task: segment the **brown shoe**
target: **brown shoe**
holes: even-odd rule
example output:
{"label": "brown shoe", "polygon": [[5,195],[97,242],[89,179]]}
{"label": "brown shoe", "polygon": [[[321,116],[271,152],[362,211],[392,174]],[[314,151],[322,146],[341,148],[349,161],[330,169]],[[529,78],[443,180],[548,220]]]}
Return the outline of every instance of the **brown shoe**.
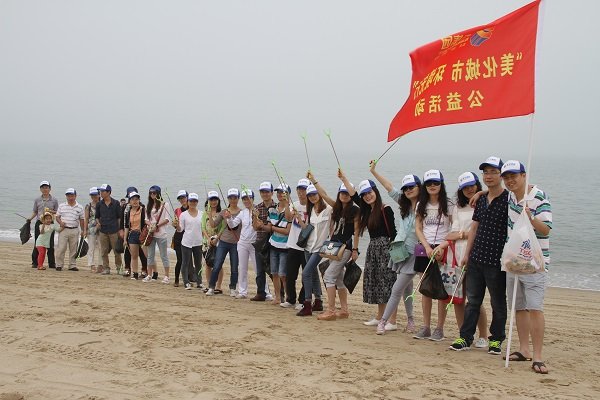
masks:
{"label": "brown shoe", "polygon": [[263,303],[266,299],[265,296],[263,296],[258,294],[256,295],[249,300],[252,301],[263,301]]}
{"label": "brown shoe", "polygon": [[323,311],[323,303],[321,299],[315,299],[314,303],[312,305],[312,311]]}
{"label": "brown shoe", "polygon": [[338,319],[347,319],[349,317],[349,313],[348,311],[340,310],[338,311],[336,311],[335,314]]}
{"label": "brown shoe", "polygon": [[317,319],[319,320],[328,321],[335,321],[337,317],[335,312],[330,310],[328,310],[318,315]]}
{"label": "brown shoe", "polygon": [[299,317],[307,316],[311,316],[312,314],[312,306],[310,301],[305,301],[303,304],[303,308],[295,314],[297,315],[295,316],[301,316]]}

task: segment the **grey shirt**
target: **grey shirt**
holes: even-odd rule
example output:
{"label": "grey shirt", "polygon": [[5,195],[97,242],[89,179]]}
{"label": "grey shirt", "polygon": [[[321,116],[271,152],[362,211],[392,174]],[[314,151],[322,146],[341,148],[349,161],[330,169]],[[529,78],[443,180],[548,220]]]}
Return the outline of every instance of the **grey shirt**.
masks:
{"label": "grey shirt", "polygon": [[58,210],[58,200],[51,195],[49,195],[48,199],[44,199],[42,195],[34,200],[33,211],[37,215],[38,219],[41,219],[44,213],[46,208],[47,208],[55,212]]}

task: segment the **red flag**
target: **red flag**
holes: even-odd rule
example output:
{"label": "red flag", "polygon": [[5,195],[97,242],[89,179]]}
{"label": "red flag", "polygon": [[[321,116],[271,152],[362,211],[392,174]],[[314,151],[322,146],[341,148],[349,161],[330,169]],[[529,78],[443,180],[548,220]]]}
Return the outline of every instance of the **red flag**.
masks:
{"label": "red flag", "polygon": [[416,49],[410,54],[413,73],[409,97],[390,125],[388,142],[409,132],[426,127],[524,115],[534,113],[534,82],[536,38],[540,0],[537,0],[489,24],[466,30],[443,38]]}

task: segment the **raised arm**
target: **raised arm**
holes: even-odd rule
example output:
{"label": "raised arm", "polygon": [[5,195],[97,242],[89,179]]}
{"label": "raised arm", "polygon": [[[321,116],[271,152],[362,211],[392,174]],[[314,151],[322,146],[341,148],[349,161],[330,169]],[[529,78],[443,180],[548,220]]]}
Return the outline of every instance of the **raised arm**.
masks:
{"label": "raised arm", "polygon": [[348,193],[351,197],[356,193],[356,189],[352,187],[351,183],[350,182],[344,173],[341,169],[338,169],[338,174],[337,172],[338,177],[346,187],[348,191]]}
{"label": "raised arm", "polygon": [[328,195],[326,191],[322,186],[316,179],[311,171],[308,171],[306,176],[311,182],[314,185],[318,192],[321,197],[326,203],[332,207],[334,207],[335,203],[335,199],[333,199]]}
{"label": "raised arm", "polygon": [[392,182],[382,175],[376,171],[376,167],[377,161],[373,160],[371,160],[369,166],[370,164],[370,171],[377,181],[383,185],[387,192],[389,192],[393,189],[393,185]]}

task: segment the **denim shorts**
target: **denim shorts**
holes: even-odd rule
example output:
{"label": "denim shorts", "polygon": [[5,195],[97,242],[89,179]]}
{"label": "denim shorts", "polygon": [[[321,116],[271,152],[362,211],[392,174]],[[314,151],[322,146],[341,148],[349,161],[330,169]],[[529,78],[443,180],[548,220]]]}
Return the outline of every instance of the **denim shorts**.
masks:
{"label": "denim shorts", "polygon": [[286,259],[287,261],[287,249],[281,249],[271,246],[270,253],[270,266],[271,274],[275,275],[276,274],[280,276],[286,276],[287,274]]}
{"label": "denim shorts", "polygon": [[140,236],[141,232],[139,231],[130,231],[127,239],[127,243],[136,245],[140,245]]}

